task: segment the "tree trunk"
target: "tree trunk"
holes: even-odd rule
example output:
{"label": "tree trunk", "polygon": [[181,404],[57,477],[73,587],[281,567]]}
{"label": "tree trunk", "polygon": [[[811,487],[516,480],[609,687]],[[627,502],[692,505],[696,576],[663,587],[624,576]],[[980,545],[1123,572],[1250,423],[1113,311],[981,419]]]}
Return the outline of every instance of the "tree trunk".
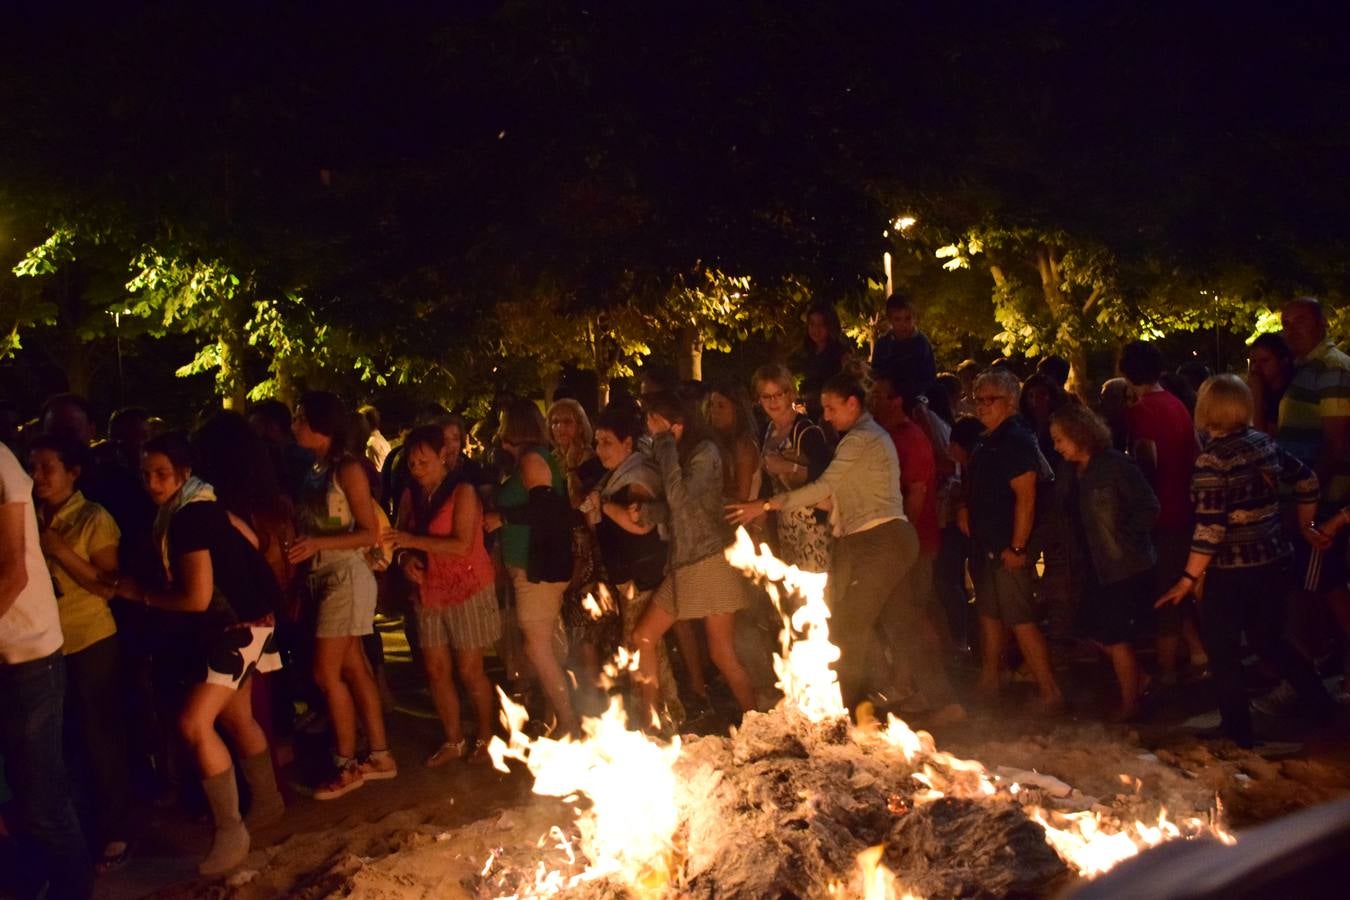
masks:
{"label": "tree trunk", "polygon": [[[1075,317],[1079,312],[1062,288],[1057,261],[1051,248],[1042,245],[1037,251],[1035,260],[1047,306],[1057,321]],[[1066,389],[1086,402],[1090,402],[1086,349],[1078,339],[1072,337],[1061,346],[1070,366],[1070,377]]]}
{"label": "tree trunk", "polygon": [[696,326],[691,324],[681,327],[677,336],[677,364],[680,377],[685,380],[702,381],[702,370],[701,365],[703,349],[703,342],[701,334]]}
{"label": "tree trunk", "polygon": [[561,379],[561,371],[555,370],[544,374],[541,379],[546,404],[552,404],[554,395],[558,389]]}
{"label": "tree trunk", "polygon": [[1067,357],[1070,367],[1070,375],[1067,387],[1068,391],[1076,395],[1086,403],[1091,404],[1093,400],[1091,386],[1089,379],[1086,354],[1084,347],[1076,345],[1067,349]]}
{"label": "tree trunk", "polygon": [[247,389],[243,370],[244,356],[243,340],[238,332],[228,328],[218,340],[220,365],[217,380],[222,397],[223,409],[241,412],[245,410]]}

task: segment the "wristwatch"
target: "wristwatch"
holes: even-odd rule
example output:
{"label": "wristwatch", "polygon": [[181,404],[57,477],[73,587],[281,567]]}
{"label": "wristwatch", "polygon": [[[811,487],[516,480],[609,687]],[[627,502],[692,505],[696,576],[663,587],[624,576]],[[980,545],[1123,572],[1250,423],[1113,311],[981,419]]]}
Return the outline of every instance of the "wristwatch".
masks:
{"label": "wristwatch", "polygon": [[771,500],[765,500],[762,505],[763,511],[767,513],[773,511],[772,503]]}

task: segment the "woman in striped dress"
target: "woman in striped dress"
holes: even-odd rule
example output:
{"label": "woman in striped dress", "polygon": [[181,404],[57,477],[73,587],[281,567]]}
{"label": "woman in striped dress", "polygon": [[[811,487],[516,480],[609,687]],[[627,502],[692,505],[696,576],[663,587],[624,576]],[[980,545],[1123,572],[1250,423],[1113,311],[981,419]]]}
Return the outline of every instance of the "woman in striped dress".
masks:
{"label": "woman in striped dress", "polygon": [[[397,549],[398,569],[415,588],[414,613],[417,617],[419,646],[433,701],[445,731],[445,742],[428,758],[426,765],[433,768],[467,755],[470,762],[485,762],[494,706],[491,685],[484,668],[484,652],[502,636],[492,563],[484,545],[481,504],[472,484],[449,477],[449,462],[443,429],[435,424],[414,429],[404,442],[408,471],[415,484],[404,492],[397,529],[386,533],[385,541]],[[463,734],[458,693],[451,667],[452,651],[459,675],[474,707],[476,725],[474,746],[470,747]]]}

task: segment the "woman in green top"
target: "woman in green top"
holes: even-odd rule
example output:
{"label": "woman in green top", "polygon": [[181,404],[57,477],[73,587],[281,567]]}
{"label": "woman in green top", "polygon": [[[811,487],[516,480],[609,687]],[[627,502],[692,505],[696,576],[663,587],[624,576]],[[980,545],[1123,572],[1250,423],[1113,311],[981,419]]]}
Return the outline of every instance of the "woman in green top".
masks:
{"label": "woman in green top", "polygon": [[514,460],[514,471],[496,492],[496,512],[485,514],[485,528],[490,531],[500,529],[502,556],[511,578],[519,624],[524,636],[526,654],[534,668],[553,711],[558,733],[575,734],[577,723],[564,673],[555,651],[554,636],[558,628],[563,597],[572,575],[572,543],[568,517],[570,510],[566,480],[561,465],[549,450],[547,426],[540,410],[531,400],[513,400],[502,412],[497,440],[503,451]]}

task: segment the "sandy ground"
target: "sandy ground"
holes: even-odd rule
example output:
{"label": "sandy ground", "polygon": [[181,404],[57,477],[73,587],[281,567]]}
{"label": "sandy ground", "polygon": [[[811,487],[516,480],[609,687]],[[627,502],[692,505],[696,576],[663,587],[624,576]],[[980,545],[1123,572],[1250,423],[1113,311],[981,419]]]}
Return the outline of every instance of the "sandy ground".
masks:
{"label": "sandy ground", "polygon": [[[347,896],[387,900],[475,896],[465,885],[498,847],[534,847],[554,824],[568,825],[571,816],[561,803],[531,796],[528,776],[457,764],[429,771],[420,762],[439,742],[440,730],[399,634],[386,633],[391,681],[401,702],[390,718],[391,742],[402,768],[398,780],[369,785],[339,800],[323,803],[299,794],[283,822],[255,836],[255,849],[243,870],[228,881],[209,883],[196,878],[194,865],[209,843],[209,825],[177,813],[155,813],[131,865],[100,880],[96,896],[102,900],[142,897],[318,898]],[[1136,792],[1181,809],[1208,809],[1221,802],[1225,824],[1238,829],[1350,792],[1350,714],[1322,731],[1306,732],[1293,723],[1266,723],[1270,737],[1307,741],[1301,753],[1272,761],[1221,743],[1202,744],[1177,725],[1211,707],[1204,683],[1161,699],[1146,727],[1103,726],[1091,714],[1109,686],[1109,674],[1096,665],[1079,663],[1064,683],[1074,685],[1071,706],[1082,714],[1045,722],[1023,714],[1022,692],[1015,690],[997,706],[976,710],[966,723],[933,730],[940,748],[983,763],[1050,773],[1093,797]]]}

